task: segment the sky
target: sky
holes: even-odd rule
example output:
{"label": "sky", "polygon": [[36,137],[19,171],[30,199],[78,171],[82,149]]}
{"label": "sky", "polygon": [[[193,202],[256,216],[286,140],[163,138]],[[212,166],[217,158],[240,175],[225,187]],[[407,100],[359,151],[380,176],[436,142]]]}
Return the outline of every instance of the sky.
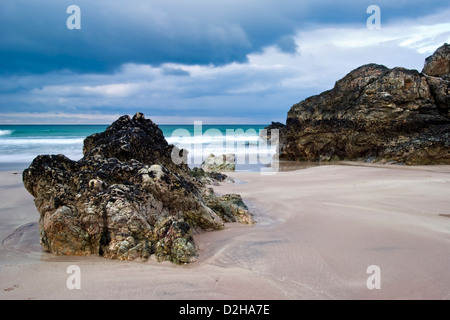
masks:
{"label": "sky", "polygon": [[[333,88],[335,82],[357,67],[370,63],[421,70],[425,59],[445,42],[450,43],[450,3],[446,0],[351,0],[317,0],[311,1],[289,0],[70,0],[1,0],[0,8],[0,124],[109,124],[122,115],[141,112],[158,124],[193,124],[195,120],[208,124],[267,124],[273,121],[285,122],[290,107],[308,97]],[[366,12],[372,4],[380,8],[380,28],[368,27],[367,22],[375,17],[373,11]],[[80,9],[79,20],[72,12],[67,10],[73,4]],[[68,24],[79,22],[80,29],[68,28]]]}

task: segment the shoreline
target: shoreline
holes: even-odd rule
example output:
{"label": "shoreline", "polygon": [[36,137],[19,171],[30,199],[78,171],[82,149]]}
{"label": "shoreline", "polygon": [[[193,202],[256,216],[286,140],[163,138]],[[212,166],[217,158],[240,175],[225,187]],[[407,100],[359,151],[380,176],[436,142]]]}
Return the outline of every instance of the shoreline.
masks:
{"label": "shoreline", "polygon": [[[411,170],[428,170],[432,171],[441,170],[444,168],[444,171],[450,173],[450,169],[446,170],[446,167],[450,168],[450,165],[441,164],[423,165],[409,165],[399,164],[379,163],[375,163],[360,161],[345,161],[323,162],[293,161],[287,160],[278,160],[279,168],[279,172],[288,172],[306,169],[313,167],[328,166],[357,166],[362,167],[385,168]],[[21,173],[31,165],[31,161],[30,163],[0,163],[0,173],[5,172],[14,172]],[[260,173],[260,170],[266,168],[271,168],[261,165],[251,165],[246,164],[242,165],[238,165],[236,172],[251,172]],[[192,169],[196,167],[200,168],[201,164],[196,164],[189,167]],[[225,174],[235,173],[233,172],[222,172]]]}
{"label": "shoreline", "polygon": [[[0,242],[0,299],[142,299],[235,300],[370,299],[449,299],[450,280],[446,275],[450,259],[450,220],[447,216],[450,205],[450,166],[405,166],[356,164],[324,165],[266,176],[253,172],[234,172],[226,175],[246,183],[230,184],[226,183],[214,188],[218,194],[239,193],[254,214],[259,223],[253,226],[226,224],[225,230],[202,233],[194,236],[200,254],[198,262],[185,266],[177,266],[168,262],[157,263],[153,256],[146,262],[128,262],[108,260],[100,257],[58,257],[41,251],[36,225],[39,215],[34,206],[33,199],[22,185],[20,172],[0,171]],[[74,264],[79,265],[82,271],[81,290],[68,290],[66,268]],[[382,273],[381,290],[367,290],[367,267],[371,265],[379,265]]]}

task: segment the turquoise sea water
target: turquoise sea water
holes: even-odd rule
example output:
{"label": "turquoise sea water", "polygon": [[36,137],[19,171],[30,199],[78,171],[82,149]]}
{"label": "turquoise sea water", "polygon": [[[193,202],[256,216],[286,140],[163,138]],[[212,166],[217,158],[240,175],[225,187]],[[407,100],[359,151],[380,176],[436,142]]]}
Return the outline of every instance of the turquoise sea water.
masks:
{"label": "turquoise sea water", "polygon": [[[258,156],[264,154],[264,157],[273,155],[275,152],[274,148],[266,145],[259,140],[259,133],[267,125],[202,125],[197,123],[192,125],[159,125],[168,142],[182,148],[189,150],[189,163],[191,167],[199,164],[211,153],[217,154],[234,153],[239,157],[238,169],[250,170],[261,165]],[[85,137],[105,130],[108,125],[0,125],[0,170],[17,170],[26,168],[38,154],[63,154],[73,160],[78,160],[83,157],[82,148]]]}

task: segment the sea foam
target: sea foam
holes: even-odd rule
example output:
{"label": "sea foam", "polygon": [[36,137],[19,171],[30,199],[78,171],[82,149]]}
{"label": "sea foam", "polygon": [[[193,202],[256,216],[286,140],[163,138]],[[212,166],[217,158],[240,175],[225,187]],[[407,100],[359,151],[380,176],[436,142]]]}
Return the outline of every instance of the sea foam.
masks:
{"label": "sea foam", "polygon": [[10,135],[15,131],[11,130],[0,130],[0,136],[5,136]]}

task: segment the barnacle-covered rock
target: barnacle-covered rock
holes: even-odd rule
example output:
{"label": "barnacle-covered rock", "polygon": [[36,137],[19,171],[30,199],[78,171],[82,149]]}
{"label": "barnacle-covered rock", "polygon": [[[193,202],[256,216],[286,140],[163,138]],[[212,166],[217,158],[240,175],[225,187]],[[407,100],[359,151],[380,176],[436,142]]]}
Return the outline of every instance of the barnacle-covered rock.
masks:
{"label": "barnacle-covered rock", "polygon": [[[58,255],[97,255],[112,259],[127,260],[146,260],[154,253],[158,261],[170,261],[180,264],[196,261],[198,254],[193,234],[211,230],[220,230],[229,219],[221,219],[222,210],[215,203],[213,207],[202,198],[206,188],[203,182],[193,177],[190,170],[183,164],[177,165],[170,161],[173,146],[168,145],[159,128],[140,113],[132,118],[124,116],[114,123],[104,132],[86,138],[84,145],[84,157],[78,161],[73,161],[62,155],[43,155],[36,157],[30,166],[23,173],[23,181],[26,188],[35,198],[35,203],[40,215],[39,223],[41,244],[48,251]],[[218,199],[212,191],[210,198]],[[240,215],[239,209],[234,211]]]}

